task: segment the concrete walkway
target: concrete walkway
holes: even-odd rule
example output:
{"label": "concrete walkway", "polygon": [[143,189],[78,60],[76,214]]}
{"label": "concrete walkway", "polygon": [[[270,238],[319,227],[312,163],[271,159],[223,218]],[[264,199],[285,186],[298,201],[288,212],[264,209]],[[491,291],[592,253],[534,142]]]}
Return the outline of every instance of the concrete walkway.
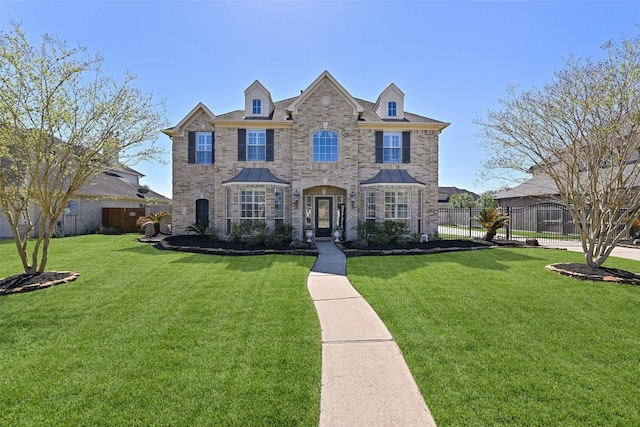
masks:
{"label": "concrete walkway", "polygon": [[317,242],[319,256],[308,278],[308,288],[318,313],[322,332],[322,376],[320,426],[432,426],[436,425],[394,339],[375,312],[346,279],[346,257],[332,242]]}
{"label": "concrete walkway", "polygon": [[[562,249],[578,252],[583,252],[581,241],[540,241],[540,245],[544,247]],[[640,261],[640,247],[626,247],[618,246],[611,251],[611,256]]]}

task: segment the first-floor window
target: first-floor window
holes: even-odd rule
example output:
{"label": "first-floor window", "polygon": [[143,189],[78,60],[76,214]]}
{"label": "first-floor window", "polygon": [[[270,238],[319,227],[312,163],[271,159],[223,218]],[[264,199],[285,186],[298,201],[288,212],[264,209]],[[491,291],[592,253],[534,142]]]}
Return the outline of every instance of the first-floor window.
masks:
{"label": "first-floor window", "polygon": [[226,224],[227,234],[231,234],[231,227],[233,211],[232,206],[232,191],[229,187],[226,190]]}
{"label": "first-floor window", "polygon": [[240,211],[240,222],[245,224],[252,225],[256,222],[262,220],[262,221],[266,220],[266,190],[253,189],[251,190],[241,190]]}
{"label": "first-floor window", "polygon": [[422,234],[422,227],[423,207],[423,192],[422,190],[418,190],[418,210],[417,214],[418,222],[418,232]]}
{"label": "first-floor window", "polygon": [[376,212],[376,208],[375,191],[367,191],[365,197],[365,221],[370,222],[375,221]]}
{"label": "first-floor window", "polygon": [[396,191],[385,191],[385,220],[404,221],[408,224],[410,211],[409,207],[410,205],[410,200],[409,191],[405,190],[400,190]]}
{"label": "first-floor window", "polygon": [[279,224],[284,223],[285,210],[284,207],[284,192],[282,188],[277,188],[274,190],[275,220],[275,224]]}

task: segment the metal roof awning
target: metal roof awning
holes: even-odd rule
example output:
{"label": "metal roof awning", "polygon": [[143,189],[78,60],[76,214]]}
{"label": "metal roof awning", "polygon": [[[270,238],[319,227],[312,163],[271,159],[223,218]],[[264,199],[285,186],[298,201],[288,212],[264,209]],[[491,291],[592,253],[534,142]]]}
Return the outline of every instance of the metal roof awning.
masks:
{"label": "metal roof awning", "polygon": [[367,180],[360,182],[361,186],[386,185],[420,185],[424,187],[425,183],[415,180],[405,169],[381,169],[375,176]]}
{"label": "metal roof awning", "polygon": [[237,184],[247,185],[256,184],[270,184],[280,186],[288,186],[289,182],[281,179],[272,174],[268,168],[243,168],[239,174],[230,179],[222,181],[222,186]]}

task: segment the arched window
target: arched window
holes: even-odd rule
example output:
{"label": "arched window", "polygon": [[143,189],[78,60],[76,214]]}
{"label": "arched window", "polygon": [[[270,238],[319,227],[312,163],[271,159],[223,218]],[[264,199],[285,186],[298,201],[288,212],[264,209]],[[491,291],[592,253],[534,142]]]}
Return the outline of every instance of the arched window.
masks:
{"label": "arched window", "polygon": [[338,162],[338,136],[337,132],[323,130],[321,131],[314,132],[313,137],[313,162]]}
{"label": "arched window", "polygon": [[195,222],[202,225],[209,225],[209,201],[206,199],[196,199],[196,215]]}
{"label": "arched window", "polygon": [[253,99],[252,104],[252,114],[256,115],[260,115],[261,113],[261,100],[259,99]]}
{"label": "arched window", "polygon": [[388,102],[388,116],[391,117],[396,117],[397,115],[397,105],[395,101],[392,101]]}

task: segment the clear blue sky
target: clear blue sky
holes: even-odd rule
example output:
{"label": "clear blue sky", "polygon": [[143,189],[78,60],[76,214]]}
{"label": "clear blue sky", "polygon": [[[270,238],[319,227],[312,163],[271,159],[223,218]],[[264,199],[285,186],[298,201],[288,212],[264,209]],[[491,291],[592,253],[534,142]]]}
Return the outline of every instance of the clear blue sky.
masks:
{"label": "clear blue sky", "polygon": [[[481,192],[498,184],[475,182],[482,157],[474,118],[481,117],[505,95],[506,86],[514,84],[524,88],[544,85],[568,55],[601,57],[600,45],[624,32],[629,36],[640,32],[640,1],[330,1],[232,1],[58,1],[0,0],[0,30],[11,30],[10,20],[18,21],[33,44],[39,44],[41,33],[56,34],[71,44],[81,44],[105,57],[103,72],[120,79],[128,69],[139,76],[135,85],[166,103],[171,125],[177,124],[200,100],[216,114],[243,108],[243,91],[258,78],[277,100],[295,96],[326,69],[354,96],[372,101],[393,81],[405,94],[405,110],[453,124],[441,133],[439,184]],[[171,165],[141,164],[134,167],[147,176],[141,181],[157,191],[171,197]],[[169,154],[171,146],[169,138],[160,133],[157,140]]]}

